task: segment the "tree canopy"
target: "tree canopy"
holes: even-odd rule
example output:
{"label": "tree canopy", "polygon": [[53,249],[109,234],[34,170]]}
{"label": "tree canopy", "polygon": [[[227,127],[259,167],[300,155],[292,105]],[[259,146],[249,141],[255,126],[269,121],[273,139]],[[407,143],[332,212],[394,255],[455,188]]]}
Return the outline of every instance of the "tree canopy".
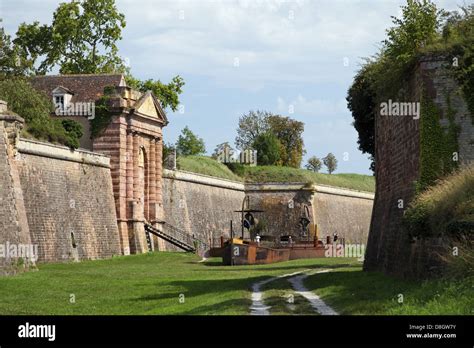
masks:
{"label": "tree canopy", "polygon": [[182,156],[197,155],[203,154],[206,152],[205,147],[204,141],[193,133],[187,125],[181,132],[180,136],[179,136],[176,144],[176,148],[177,154]]}
{"label": "tree canopy", "polygon": [[327,168],[329,174],[332,174],[337,168],[337,163],[338,163],[336,158],[332,153],[328,153],[328,155],[322,159],[324,164]]}
{"label": "tree canopy", "polygon": [[280,154],[281,144],[276,136],[271,132],[266,132],[258,135],[255,139],[252,145],[253,149],[257,150],[257,163],[260,165],[276,165],[280,159]]}
{"label": "tree canopy", "polygon": [[173,111],[177,111],[180,103],[179,96],[185,83],[182,77],[177,75],[168,83],[164,83],[160,80],[148,79],[142,81],[132,76],[130,69],[119,54],[117,44],[122,39],[122,31],[126,25],[125,16],[118,11],[114,0],[81,0],[60,4],[54,12],[51,24],[41,24],[37,21],[29,24],[23,22],[19,27],[13,40],[0,27],[0,73],[7,75],[28,75],[45,74],[58,66],[61,74],[79,74],[124,73],[129,86],[143,92],[150,90],[157,96],[164,108],[169,108]]}
{"label": "tree canopy", "polygon": [[[382,43],[380,51],[374,56],[366,59],[363,65],[354,78],[346,99],[354,120],[353,124],[357,131],[359,148],[363,153],[369,153],[374,160],[374,140],[376,107],[381,100],[406,98],[408,82],[412,75],[418,59],[421,55],[442,53],[449,60],[455,57],[459,62],[459,66],[450,66],[451,71],[461,86],[472,115],[474,114],[474,57],[473,53],[474,41],[474,5],[464,7],[459,11],[449,13],[440,9],[432,2],[428,0],[407,0],[407,4],[401,7],[402,13],[400,19],[392,16],[393,26],[387,30],[387,37]],[[373,161],[370,169],[374,169]]]}
{"label": "tree canopy", "polygon": [[[237,131],[236,144],[239,149],[245,149],[250,147],[254,147],[254,143],[259,136],[266,133],[272,133],[277,139],[279,143],[279,157],[277,164],[285,166],[289,166],[299,168],[301,164],[302,158],[305,152],[302,134],[304,130],[304,123],[291,118],[273,114],[266,111],[251,111],[239,118],[239,125]],[[268,136],[260,138],[260,142],[264,139],[269,142]]]}
{"label": "tree canopy", "polygon": [[22,59],[34,63],[41,58],[37,68],[33,68],[36,73],[43,74],[51,70],[54,66],[59,65],[61,74],[86,73],[110,73],[124,70],[123,62],[118,54],[117,41],[121,39],[121,33],[126,24],[124,15],[117,10],[114,0],[80,0],[60,4],[53,15],[53,19],[50,25],[41,25],[37,20],[31,24],[22,23],[19,27],[13,42],[19,48],[19,52]]}
{"label": "tree canopy", "polygon": [[305,167],[307,167],[305,168],[314,172],[319,172],[322,166],[322,162],[321,161],[318,157],[314,156],[313,156],[309,158]]}
{"label": "tree canopy", "polygon": [[302,158],[305,153],[304,147],[304,143],[302,135],[304,130],[304,123],[287,117],[273,115],[268,117],[268,123],[270,131],[275,135],[281,144],[280,149],[280,158],[279,162],[284,166],[299,168],[301,165]]}
{"label": "tree canopy", "polygon": [[237,131],[237,136],[235,140],[236,146],[239,150],[244,150],[251,147],[257,136],[268,131],[269,127],[268,121],[268,117],[272,115],[270,112],[264,111],[256,110],[258,111],[250,111],[246,114],[242,115],[239,120]]}

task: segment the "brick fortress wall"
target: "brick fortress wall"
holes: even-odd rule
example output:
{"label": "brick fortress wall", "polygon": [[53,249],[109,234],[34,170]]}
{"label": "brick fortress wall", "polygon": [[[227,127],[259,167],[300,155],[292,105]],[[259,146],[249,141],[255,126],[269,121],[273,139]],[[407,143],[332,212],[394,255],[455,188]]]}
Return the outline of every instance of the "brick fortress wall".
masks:
{"label": "brick fortress wall", "polygon": [[[415,183],[420,177],[420,130],[419,121],[409,117],[383,116],[377,115],[375,125],[376,193],[364,269],[372,271],[379,271],[403,277],[426,277],[433,267],[433,256],[439,241],[426,241],[412,242],[403,227],[402,220],[404,211],[415,195]],[[456,112],[454,119],[460,130],[458,140],[460,165],[474,163],[474,128],[466,105],[455,82],[443,66],[447,62],[433,57],[425,57],[419,64],[409,84],[411,95],[411,102],[420,102],[423,87],[427,95],[437,106],[441,112],[441,125],[447,125],[447,94],[451,95],[451,106]],[[401,201],[404,208],[399,207]]]}
{"label": "brick fortress wall", "polygon": [[[188,172],[165,170],[163,177],[163,192],[164,220],[206,242],[211,238],[217,239],[221,236],[230,237],[230,220],[233,220],[235,237],[241,237],[241,214],[234,211],[240,210],[245,196],[249,196],[251,209],[264,210],[264,212],[253,214],[257,218],[265,221],[266,229],[261,235],[268,235],[278,240],[280,236],[291,235],[299,238],[300,232],[299,221],[304,203],[309,207],[309,219],[318,226],[320,240],[337,232],[339,237],[344,237],[346,242],[366,244],[373,202],[373,194],[351,190],[317,185],[309,188],[300,183],[248,184],[215,178]],[[164,250],[175,250],[173,246],[166,244]],[[243,237],[250,238],[246,230]]]}
{"label": "brick fortress wall", "polygon": [[23,193],[21,187],[19,174],[15,164],[15,145],[18,141],[19,137],[19,132],[23,123],[23,119],[8,112],[6,108],[6,103],[0,100],[0,246],[1,250],[0,257],[0,275],[16,273],[21,267],[18,255],[9,253],[10,245],[31,245],[30,232],[25,210]]}
{"label": "brick fortress wall", "polygon": [[32,243],[39,246],[39,261],[60,261],[104,258],[121,254],[117,226],[109,163],[109,159],[104,156],[83,151],[71,152],[68,148],[22,139],[17,146],[19,154],[14,161],[18,168]]}
{"label": "brick fortress wall", "polygon": [[[0,244],[29,245],[36,247],[35,261],[61,261],[103,258],[121,254],[110,171],[109,158],[85,151],[71,151],[65,147],[19,138],[19,132],[24,122],[19,116],[2,114],[0,118],[0,186]],[[13,273],[19,269],[18,264],[20,257],[7,259],[0,254],[0,273]],[[22,265],[28,264],[29,260],[22,257]]]}

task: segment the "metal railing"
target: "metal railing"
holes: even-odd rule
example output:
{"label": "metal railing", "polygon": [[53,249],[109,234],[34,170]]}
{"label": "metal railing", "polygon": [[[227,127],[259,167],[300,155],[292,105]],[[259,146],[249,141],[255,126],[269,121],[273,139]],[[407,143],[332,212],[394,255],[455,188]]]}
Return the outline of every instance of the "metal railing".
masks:
{"label": "metal railing", "polygon": [[178,228],[164,221],[159,221],[160,227],[155,227],[150,224],[147,224],[148,229],[155,233],[156,235],[181,248],[188,251],[205,251],[209,249],[209,244],[191,235],[186,231]]}

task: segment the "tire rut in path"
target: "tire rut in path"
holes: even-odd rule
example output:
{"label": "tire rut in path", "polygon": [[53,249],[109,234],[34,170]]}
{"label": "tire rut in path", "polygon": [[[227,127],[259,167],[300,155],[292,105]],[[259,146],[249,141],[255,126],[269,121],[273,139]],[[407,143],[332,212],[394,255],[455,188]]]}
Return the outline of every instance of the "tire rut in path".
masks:
{"label": "tire rut in path", "polygon": [[270,315],[269,310],[270,306],[265,306],[262,299],[263,297],[263,292],[260,290],[262,286],[274,280],[282,278],[294,276],[308,270],[304,270],[302,271],[296,272],[288,274],[281,275],[276,277],[274,277],[257,282],[252,285],[252,304],[250,308],[251,310],[251,315]]}
{"label": "tire rut in path", "polygon": [[[310,273],[299,275],[288,279],[296,293],[302,296],[308,300],[311,304],[315,311],[322,315],[339,315],[333,308],[328,305],[315,294],[307,289],[303,284],[303,280],[310,275]],[[329,270],[323,270],[311,274],[324,273],[329,272]]]}
{"label": "tire rut in path", "polygon": [[333,308],[328,305],[315,294],[307,289],[303,284],[303,280],[310,275],[320,273],[325,273],[331,270],[323,270],[316,272],[308,272],[308,270],[301,271],[270,278],[257,282],[252,285],[252,295],[251,315],[270,315],[270,306],[265,306],[263,300],[263,293],[261,290],[262,286],[277,279],[285,278],[289,278],[288,280],[291,284],[295,292],[303,297],[310,302],[311,305],[316,312],[322,315],[339,315]]}

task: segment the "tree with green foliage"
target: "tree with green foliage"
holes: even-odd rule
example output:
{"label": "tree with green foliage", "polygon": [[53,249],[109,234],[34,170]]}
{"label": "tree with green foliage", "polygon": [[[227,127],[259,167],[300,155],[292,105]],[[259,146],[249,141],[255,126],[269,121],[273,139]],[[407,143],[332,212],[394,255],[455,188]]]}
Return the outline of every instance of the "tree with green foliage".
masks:
{"label": "tree with green foliage", "polygon": [[83,135],[83,128],[81,124],[73,120],[69,119],[63,119],[62,121],[61,119],[61,124],[70,140],[68,143],[68,146],[74,148],[78,148],[80,144],[79,141],[80,139]]}
{"label": "tree with green foliage", "polygon": [[268,123],[270,131],[275,135],[281,144],[280,149],[280,163],[285,166],[300,168],[303,156],[305,154],[304,143],[302,135],[304,131],[304,123],[290,118],[282,116],[273,115],[268,117]]}
{"label": "tree with green foliage", "polygon": [[269,132],[262,133],[257,136],[252,144],[252,148],[257,151],[257,161],[258,165],[276,165],[280,159],[280,151],[282,146],[279,140],[272,132],[268,131]]}
{"label": "tree with green foliage", "polygon": [[182,88],[185,83],[182,77],[178,75],[176,76],[167,84],[162,83],[160,80],[155,80],[149,79],[145,81],[141,81],[132,77],[131,75],[126,76],[127,85],[140,91],[145,92],[149,90],[159,99],[163,108],[170,107],[172,111],[177,111],[179,106],[179,96],[182,92]]}
{"label": "tree with green foliage", "polygon": [[359,148],[362,152],[370,154],[372,159],[371,167],[374,171],[375,139],[375,118],[378,102],[392,98],[401,99],[409,97],[407,89],[409,79],[411,78],[418,58],[426,49],[440,38],[439,28],[446,15],[445,11],[438,9],[435,4],[428,0],[407,0],[407,4],[401,7],[403,15],[399,18],[392,16],[393,26],[387,30],[387,37],[382,43],[381,51],[372,58],[368,59],[356,75],[347,96],[348,107],[354,119],[353,124],[357,131]]}
{"label": "tree with green foliage", "polygon": [[[3,27],[0,27],[0,77],[22,76],[30,74],[32,70],[32,62],[28,61],[22,60],[18,52],[18,47],[13,44],[10,36],[5,32]],[[0,19],[0,23],[3,21]]]}
{"label": "tree with green foliage", "polygon": [[318,157],[314,156],[313,156],[309,158],[305,167],[309,170],[313,171],[314,172],[319,172],[322,166],[322,162],[321,161]]}
{"label": "tree with green foliage", "polygon": [[298,121],[287,117],[277,115],[264,111],[251,111],[239,118],[239,126],[237,130],[236,144],[238,148],[243,150],[252,146],[259,135],[270,132],[276,136],[280,143],[280,154],[278,164],[299,168],[301,164],[302,158],[305,152],[302,134],[304,130],[304,123]]}
{"label": "tree with green foliage", "polygon": [[170,143],[163,143],[162,158],[162,163],[165,164],[168,158],[172,153],[175,149],[175,148],[174,144]]}
{"label": "tree with green foliage", "polygon": [[393,26],[387,30],[387,39],[383,40],[384,48],[384,54],[388,56],[392,61],[397,63],[402,66],[412,62],[421,49],[434,41],[436,37],[437,30],[440,25],[439,18],[443,15],[444,11],[438,9],[434,3],[428,0],[407,0],[406,6],[401,6],[402,14],[401,19],[392,15]]}
{"label": "tree with green foliage", "polygon": [[272,115],[270,112],[264,111],[256,110],[258,111],[250,111],[239,118],[239,122],[237,130],[237,136],[235,140],[236,147],[241,150],[245,150],[251,147],[256,138],[261,134],[266,132],[269,128],[268,121],[268,117]]}
{"label": "tree with green foliage", "polygon": [[[131,87],[143,92],[150,90],[157,96],[164,108],[170,107],[172,111],[177,111],[179,104],[179,96],[185,83],[181,76],[177,75],[167,84],[158,80],[148,79],[142,82],[131,75],[130,68],[123,61],[118,52],[117,42],[121,39],[121,33],[126,24],[124,15],[118,11],[114,0],[81,0],[68,3],[61,3],[54,13],[51,25],[41,25],[37,21],[31,24],[22,23],[18,29],[11,49],[15,54],[15,58],[10,59],[9,64],[10,70],[20,70],[24,73],[35,74],[45,74],[58,65],[61,74],[81,74],[122,73],[126,75],[127,84]],[[9,52],[8,57],[14,56]],[[15,68],[18,64],[21,68]]]}
{"label": "tree with green foliage", "polygon": [[332,153],[328,153],[328,155],[322,159],[324,164],[327,168],[328,173],[331,174],[337,169],[337,163],[338,163],[336,158]]}
{"label": "tree with green foliage", "polygon": [[180,136],[179,136],[176,144],[176,148],[177,154],[181,156],[198,155],[204,154],[206,152],[205,147],[204,141],[193,133],[187,125],[182,131]]}
{"label": "tree with green foliage", "polygon": [[225,143],[218,144],[215,148],[213,153],[211,157],[215,159],[218,159],[221,154],[225,153],[229,156],[231,157],[233,156],[235,152],[231,145],[230,146],[229,142],[223,142]]}
{"label": "tree with green foliage", "polygon": [[123,62],[118,54],[117,41],[121,39],[121,32],[126,24],[124,15],[117,10],[114,0],[82,0],[63,3],[60,4],[54,13],[51,25],[40,25],[37,21],[31,24],[22,23],[19,27],[14,42],[21,49],[20,53],[23,58],[35,62],[38,58],[43,58],[38,67],[37,72],[41,74],[48,72],[56,65],[60,65],[60,73],[65,74],[83,73],[87,74],[98,73],[110,73],[124,70]]}
{"label": "tree with green foliage", "polygon": [[33,88],[26,78],[18,77],[11,77],[9,78],[0,78],[0,99],[5,100],[8,104],[9,109],[16,113],[25,119],[26,126],[23,132],[23,136],[30,136],[40,140],[44,140],[65,145],[71,148],[75,148],[79,147],[79,140],[82,135],[82,126],[75,121],[56,118],[54,119],[49,116],[54,109],[51,100]]}
{"label": "tree with green foliage", "polygon": [[353,125],[358,133],[358,148],[364,153],[370,154],[372,159],[370,169],[375,170],[374,155],[375,157],[375,112],[376,108],[375,97],[375,92],[373,89],[373,85],[368,72],[371,66],[370,64],[366,64],[355,76],[353,84],[349,89],[347,98],[348,108],[351,112],[354,120]]}

